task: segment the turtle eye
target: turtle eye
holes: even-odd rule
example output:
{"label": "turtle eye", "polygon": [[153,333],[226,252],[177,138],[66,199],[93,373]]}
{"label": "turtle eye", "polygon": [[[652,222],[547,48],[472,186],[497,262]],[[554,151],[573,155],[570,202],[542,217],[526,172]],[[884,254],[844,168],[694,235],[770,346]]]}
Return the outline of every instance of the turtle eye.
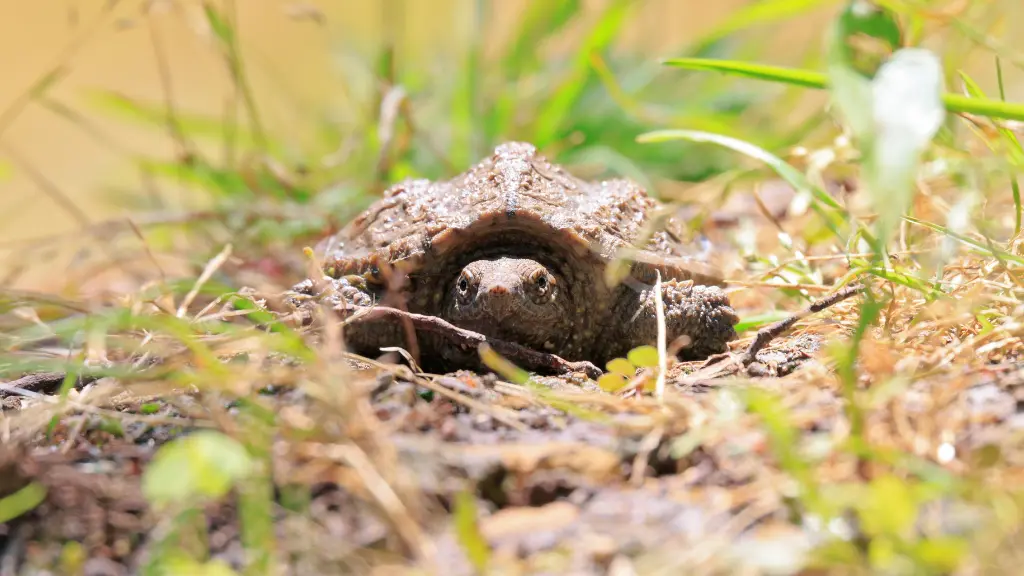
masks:
{"label": "turtle eye", "polygon": [[373,265],[370,269],[366,274],[366,279],[370,282],[374,284],[383,284],[383,276],[380,269],[377,265]]}
{"label": "turtle eye", "polygon": [[554,283],[554,279],[548,274],[546,270],[540,269],[534,272],[530,277],[530,281],[541,295],[545,294]]}
{"label": "turtle eye", "polygon": [[474,279],[471,273],[463,271],[457,284],[457,288],[460,294],[464,296],[467,295],[472,284]]}

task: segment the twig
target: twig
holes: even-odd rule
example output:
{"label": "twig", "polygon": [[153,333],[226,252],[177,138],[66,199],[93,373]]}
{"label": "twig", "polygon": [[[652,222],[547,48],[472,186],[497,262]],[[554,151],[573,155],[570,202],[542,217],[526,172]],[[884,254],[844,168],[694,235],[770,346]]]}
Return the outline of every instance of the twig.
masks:
{"label": "twig", "polygon": [[683,380],[692,384],[706,384],[713,378],[727,374],[735,374],[739,369],[749,367],[756,359],[756,355],[773,340],[780,336],[800,320],[834,305],[860,292],[864,288],[859,282],[848,286],[827,297],[813,303],[805,309],[774,324],[761,328],[743,353],[738,355],[731,353],[716,354],[708,358],[700,369]]}
{"label": "twig", "polygon": [[12,534],[6,539],[6,544],[0,557],[0,575],[16,574],[24,555],[29,533],[31,529],[30,523],[18,523],[14,529]]}
{"label": "twig", "polygon": [[196,153],[186,136],[178,116],[174,95],[173,83],[167,56],[161,37],[151,15],[151,5],[146,10],[148,28],[165,105],[167,128],[180,148],[179,153],[184,157],[192,155]]}
{"label": "twig", "polygon": [[655,427],[641,440],[639,448],[633,460],[630,481],[633,486],[638,487],[642,487],[645,477],[648,464],[649,466],[650,456],[658,447],[664,436],[664,427],[659,425]]}
{"label": "twig", "polygon": [[727,280],[723,282],[728,286],[735,286],[747,288],[761,288],[780,289],[784,288],[812,292],[826,292],[830,290],[830,287],[822,285],[793,283],[794,284],[763,281]]}
{"label": "twig", "polygon": [[486,403],[477,401],[469,397],[426,378],[415,377],[415,383],[437,393],[453,401],[458,402],[473,410],[486,414],[498,421],[520,432],[525,432],[529,429],[510,411],[497,406],[492,406]]}
{"label": "twig", "polygon": [[364,309],[349,321],[356,322],[391,320],[398,322],[409,321],[417,330],[439,335],[465,349],[476,348],[485,342],[501,355],[530,369],[544,369],[565,372],[585,372],[589,378],[598,378],[603,372],[589,361],[570,362],[556,355],[537,351],[513,342],[489,338],[482,334],[458,327],[438,317],[407,312],[394,308],[379,306]]}
{"label": "twig", "polygon": [[826,309],[860,292],[864,288],[859,282],[848,286],[827,297],[813,303],[807,308],[778,322],[762,328],[758,331],[754,339],[740,358],[742,365],[747,366],[755,360],[757,353],[763,349],[766,345],[789,329],[798,321],[808,316]]}
{"label": "twig", "polygon": [[[352,355],[351,357],[389,372],[397,377],[404,378],[446,397],[453,401],[461,403],[470,409],[486,414],[520,432],[525,432],[528,428],[519,421],[515,413],[499,406],[493,406],[476,400],[449,388],[435,381],[428,375],[416,372],[416,367],[411,370],[405,366],[398,367],[357,355]],[[408,360],[408,356],[403,355]]]}
{"label": "twig", "polygon": [[138,225],[130,218],[128,218],[128,224],[134,235],[138,238],[147,257],[153,265],[159,274],[161,281],[166,282],[167,278],[166,273],[152,251],[149,244]]}
{"label": "twig", "polygon": [[0,114],[0,137],[12,125],[16,117],[47,88],[51,88],[67,75],[71,68],[70,63],[73,57],[96,33],[114,11],[120,0],[106,1],[102,10],[83,32],[75,37],[63,47],[55,63],[44,73],[32,83],[31,88],[23,92],[5,109]]}
{"label": "twig", "polygon": [[85,228],[72,232],[57,234],[51,234],[23,239],[0,241],[0,249],[21,250],[36,250],[48,247],[52,244],[64,241],[80,241],[83,233],[99,240],[106,240],[121,232],[127,227],[139,227],[143,228],[167,225],[189,224],[198,221],[217,221],[223,214],[218,210],[204,210],[188,212],[156,212],[135,216],[129,219],[121,217],[98,221]]}
{"label": "twig", "polygon": [[192,288],[179,305],[175,315],[179,318],[183,317],[189,306],[195,298],[202,287],[209,279],[223,264],[231,254],[232,250],[232,246],[229,242],[218,254],[207,263],[199,278],[197,279]]}
{"label": "twig", "polygon": [[655,396],[660,403],[663,400],[666,375],[667,371],[666,331],[662,293],[662,284],[660,271],[656,271],[656,281],[654,289],[654,293],[656,309],[657,331],[658,371],[656,379]]}
{"label": "twig", "polygon": [[370,458],[361,448],[354,444],[335,444],[331,445],[310,443],[303,447],[308,454],[327,458],[350,466],[360,479],[368,492],[388,516],[396,532],[412,552],[422,560],[429,562],[435,557],[436,551],[431,541],[427,538],[419,524],[414,520],[407,507],[391,485],[377,469]]}
{"label": "twig", "polygon": [[[57,387],[61,385],[66,377],[66,373],[62,372],[43,372],[41,373],[31,374],[7,383],[0,384],[0,393],[13,392],[19,390],[23,390],[48,394],[53,392]],[[83,375],[78,377],[75,387],[82,387],[98,379],[100,376],[91,376]]]}

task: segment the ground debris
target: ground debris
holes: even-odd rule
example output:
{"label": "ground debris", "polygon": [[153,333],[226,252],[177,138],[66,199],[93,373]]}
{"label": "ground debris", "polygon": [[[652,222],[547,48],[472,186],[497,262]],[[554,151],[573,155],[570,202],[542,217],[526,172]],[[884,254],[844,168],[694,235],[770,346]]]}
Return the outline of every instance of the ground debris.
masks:
{"label": "ground debris", "polygon": [[[271,454],[269,512],[279,553],[275,559],[282,574],[355,572],[363,568],[445,566],[449,574],[475,574],[466,539],[483,542],[494,572],[592,574],[670,572],[787,572],[802,564],[814,548],[842,533],[857,536],[858,524],[844,517],[825,528],[815,523],[793,485],[801,472],[788,459],[799,454],[820,490],[869,486],[895,469],[890,456],[868,459],[844,448],[851,431],[848,391],[836,373],[836,349],[855,329],[860,304],[850,288],[746,339],[734,342],[733,356],[745,370],[723,370],[724,363],[670,362],[666,393],[660,402],[643,388],[607,393],[582,375],[532,375],[526,382],[466,370],[445,374],[421,373],[413,366],[346,354],[322,354],[320,364],[285,361],[259,347],[255,338],[205,342],[226,360],[227,369],[200,387],[203,372],[186,372],[188,349],[159,342],[170,353],[161,361],[184,376],[171,387],[148,376],[136,382],[110,376],[77,382],[61,401],[59,373],[6,385],[0,432],[0,500],[42,488],[40,505],[0,525],[0,564],[30,573],[63,571],[71,542],[81,542],[85,573],[138,574],[159,551],[168,520],[144,497],[143,475],[162,446],[195,431],[217,429],[258,453]],[[862,340],[855,386],[867,445],[880,454],[913,459],[915,474],[947,482],[983,481],[986,490],[1009,490],[1024,478],[1024,453],[1019,449],[1024,420],[1024,346],[1008,309],[1003,322],[985,326],[947,300],[927,301],[905,288],[894,288],[892,305]],[[246,555],[240,500],[228,496],[200,505],[209,556],[241,572]],[[949,494],[921,506],[938,535],[957,535],[987,519],[985,508]],[[752,409],[752,390],[772,395],[774,404]],[[469,529],[460,507],[471,501],[475,521]]]}

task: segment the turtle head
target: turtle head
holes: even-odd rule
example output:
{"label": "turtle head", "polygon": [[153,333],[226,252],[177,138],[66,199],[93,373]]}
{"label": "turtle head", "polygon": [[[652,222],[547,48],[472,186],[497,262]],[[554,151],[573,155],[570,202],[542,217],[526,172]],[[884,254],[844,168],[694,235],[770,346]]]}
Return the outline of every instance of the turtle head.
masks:
{"label": "turtle head", "polygon": [[533,259],[503,258],[474,261],[464,267],[450,289],[446,311],[447,319],[455,325],[492,337],[515,342],[539,350],[552,350],[564,337],[569,324],[567,315],[570,309],[568,296],[556,272]]}

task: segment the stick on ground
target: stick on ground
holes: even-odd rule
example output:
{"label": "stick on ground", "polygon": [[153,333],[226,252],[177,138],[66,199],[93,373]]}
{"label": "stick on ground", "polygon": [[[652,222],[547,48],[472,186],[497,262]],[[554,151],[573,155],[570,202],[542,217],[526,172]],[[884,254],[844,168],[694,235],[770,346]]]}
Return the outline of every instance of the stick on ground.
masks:
{"label": "stick on ground", "polygon": [[[52,394],[58,390],[60,386],[66,378],[66,373],[62,372],[44,372],[27,375],[7,383],[0,383],[0,394],[18,389],[44,394]],[[75,384],[75,388],[79,388],[99,378],[95,376],[83,376],[78,378]]]}
{"label": "stick on ground", "polygon": [[848,286],[828,296],[813,303],[807,308],[793,315],[773,324],[761,328],[757,333],[754,339],[740,358],[743,366],[748,366],[756,359],[756,355],[770,342],[784,333],[800,320],[808,316],[822,311],[860,292],[864,288],[859,282]]}
{"label": "stick on ground", "polygon": [[582,372],[595,379],[603,373],[597,366],[588,361],[572,362],[553,354],[537,351],[513,342],[489,338],[479,333],[458,327],[438,317],[407,312],[394,308],[375,306],[360,314],[356,322],[388,319],[398,321],[408,321],[418,330],[439,335],[460,346],[476,348],[485,342],[501,355],[512,361],[532,370],[543,369],[565,372]]}

